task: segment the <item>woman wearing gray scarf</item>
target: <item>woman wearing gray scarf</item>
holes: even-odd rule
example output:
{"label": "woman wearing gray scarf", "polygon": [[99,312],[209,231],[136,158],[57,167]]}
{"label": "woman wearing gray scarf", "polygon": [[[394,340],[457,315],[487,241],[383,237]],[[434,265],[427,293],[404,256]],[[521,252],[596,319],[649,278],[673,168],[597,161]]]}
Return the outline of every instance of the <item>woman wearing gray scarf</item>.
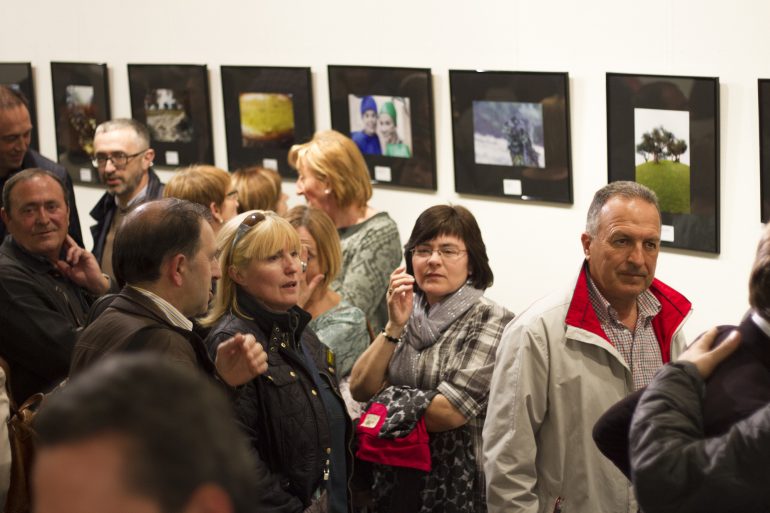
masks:
{"label": "woman wearing gray scarf", "polygon": [[[493,276],[477,222],[469,210],[459,206],[438,205],[428,209],[419,216],[405,249],[405,265],[393,271],[387,295],[388,319],[386,326],[353,367],[350,384],[353,398],[366,402],[386,387],[397,386],[437,392],[424,412],[425,424],[430,435],[432,470],[421,476],[414,504],[407,505],[409,511],[445,511],[486,512],[481,454],[481,437],[496,349],[505,326],[513,317],[512,313],[484,297],[482,292],[493,283]],[[377,483],[378,511],[388,511],[388,495],[403,495],[403,482]],[[404,511],[403,500],[396,508]]]}

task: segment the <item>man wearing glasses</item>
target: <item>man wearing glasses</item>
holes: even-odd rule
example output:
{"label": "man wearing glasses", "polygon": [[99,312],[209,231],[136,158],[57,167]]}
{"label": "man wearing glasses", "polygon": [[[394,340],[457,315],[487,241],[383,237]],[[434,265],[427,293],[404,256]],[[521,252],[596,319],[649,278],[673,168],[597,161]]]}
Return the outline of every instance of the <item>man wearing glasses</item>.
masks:
{"label": "man wearing glasses", "polygon": [[[69,224],[68,233],[79,246],[83,246],[82,235],[72,182],[65,168],[46,158],[30,147],[31,134],[33,127],[29,113],[27,99],[19,92],[7,86],[0,85],[0,190],[11,176],[24,169],[35,168],[45,169],[55,174],[64,185],[69,206]],[[0,243],[7,233],[5,224],[0,221]]]}
{"label": "man wearing glasses", "polygon": [[94,153],[93,164],[106,187],[107,191],[89,214],[98,223],[91,227],[94,244],[93,252],[106,275],[114,276],[112,265],[112,250],[115,232],[128,210],[142,203],[162,197],[163,185],[152,169],[155,152],[150,146],[150,137],[147,128],[138,121],[131,119],[117,119],[102,123],[96,129],[94,139]]}

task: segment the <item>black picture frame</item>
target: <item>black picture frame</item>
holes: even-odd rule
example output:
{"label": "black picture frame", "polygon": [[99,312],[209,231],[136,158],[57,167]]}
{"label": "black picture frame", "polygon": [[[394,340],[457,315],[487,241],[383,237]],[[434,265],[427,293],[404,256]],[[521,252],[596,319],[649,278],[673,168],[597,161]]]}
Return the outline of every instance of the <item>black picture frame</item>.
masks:
{"label": "black picture frame", "polygon": [[719,79],[714,77],[674,76],[606,73],[607,98],[608,166],[608,181],[628,180],[645,184],[657,193],[661,209],[661,246],[711,253],[720,253],[719,218]]}
{"label": "black picture frame", "polygon": [[760,190],[761,212],[761,223],[767,223],[770,219],[770,79],[758,79],[760,153]]}
{"label": "black picture frame", "polygon": [[107,64],[87,63],[51,62],[51,74],[58,163],[65,167],[74,183],[102,188],[99,177],[92,164],[93,152],[93,138],[96,127],[111,118],[110,107]]}
{"label": "black picture frame", "polygon": [[292,144],[306,142],[311,139],[315,131],[312,90],[310,67],[234,66],[221,66],[222,91],[224,104],[228,164],[230,171],[256,165],[276,170],[285,179],[295,179],[297,174],[289,165],[287,159],[288,151]]}
{"label": "black picture frame", "polygon": [[151,136],[151,145],[155,151],[155,166],[176,167],[197,164],[213,164],[214,160],[208,74],[207,65],[163,64],[128,64],[128,70],[132,117],[148,125]]}
{"label": "black picture frame", "polygon": [[573,200],[570,123],[569,74],[563,72],[449,70],[453,139],[455,191],[462,194],[472,194],[522,200],[572,204]]}
{"label": "black picture frame", "polygon": [[27,99],[30,118],[33,125],[30,142],[30,146],[34,151],[39,151],[39,137],[37,127],[37,110],[36,106],[33,74],[32,67],[30,62],[4,62],[0,64],[0,84],[12,87],[20,91]]}
{"label": "black picture frame", "polygon": [[[375,105],[379,100],[378,111],[386,103],[390,103],[396,116],[395,130],[399,142],[386,145],[385,154],[377,141],[380,154],[363,152],[374,184],[380,185],[430,190],[437,190],[432,78],[431,70],[427,68],[328,65],[328,73],[332,128],[356,140],[357,136],[350,132],[359,132],[363,135],[363,130],[351,130],[362,117],[351,106],[362,105],[365,97],[371,97]],[[368,135],[373,141],[375,135]],[[403,121],[408,118],[409,124]],[[376,136],[379,142],[379,131]]]}

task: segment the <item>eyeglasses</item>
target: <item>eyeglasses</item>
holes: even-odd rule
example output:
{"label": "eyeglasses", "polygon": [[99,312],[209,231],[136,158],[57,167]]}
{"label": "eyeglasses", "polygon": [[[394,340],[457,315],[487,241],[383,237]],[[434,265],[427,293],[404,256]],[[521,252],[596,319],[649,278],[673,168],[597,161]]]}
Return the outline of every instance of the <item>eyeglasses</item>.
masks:
{"label": "eyeglasses", "polygon": [[96,154],[92,160],[93,166],[100,169],[106,167],[107,162],[111,161],[113,165],[116,169],[124,169],[128,162],[132,159],[146,152],[149,148],[146,149],[134,154],[128,155],[122,152],[116,152],[109,155],[105,154]]}
{"label": "eyeglasses", "polygon": [[411,252],[412,256],[417,259],[426,260],[430,258],[434,252],[438,253],[439,257],[446,260],[455,260],[459,258],[468,251],[452,246],[445,246],[434,249],[426,246],[424,247],[417,247],[412,249]]}
{"label": "eyeglasses", "polygon": [[232,255],[236,246],[238,242],[250,229],[258,224],[267,218],[264,215],[256,211],[255,213],[248,215],[241,223],[238,227],[232,242],[230,253]]}

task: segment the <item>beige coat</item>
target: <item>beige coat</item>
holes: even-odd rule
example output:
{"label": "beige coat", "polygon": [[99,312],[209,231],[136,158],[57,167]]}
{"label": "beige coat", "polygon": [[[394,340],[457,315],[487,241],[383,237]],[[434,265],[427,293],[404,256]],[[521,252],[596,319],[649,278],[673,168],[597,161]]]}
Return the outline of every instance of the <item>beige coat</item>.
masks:
{"label": "beige coat", "polygon": [[[636,506],[630,484],[620,471],[598,451],[591,436],[594,423],[608,408],[628,394],[633,388],[631,372],[619,352],[590,326],[594,313],[588,301],[584,278],[578,280],[571,290],[549,296],[536,302],[507,326],[499,346],[483,433],[488,512],[492,513],[505,512],[552,513],[558,496],[563,499],[562,512],[600,513],[635,512]],[[684,346],[685,340],[680,328],[690,311],[690,301],[656,280],[650,289],[660,301],[665,318],[672,320],[657,337],[670,339],[671,354],[675,357]],[[586,321],[587,328],[565,324],[569,312],[571,319],[580,318]]]}

